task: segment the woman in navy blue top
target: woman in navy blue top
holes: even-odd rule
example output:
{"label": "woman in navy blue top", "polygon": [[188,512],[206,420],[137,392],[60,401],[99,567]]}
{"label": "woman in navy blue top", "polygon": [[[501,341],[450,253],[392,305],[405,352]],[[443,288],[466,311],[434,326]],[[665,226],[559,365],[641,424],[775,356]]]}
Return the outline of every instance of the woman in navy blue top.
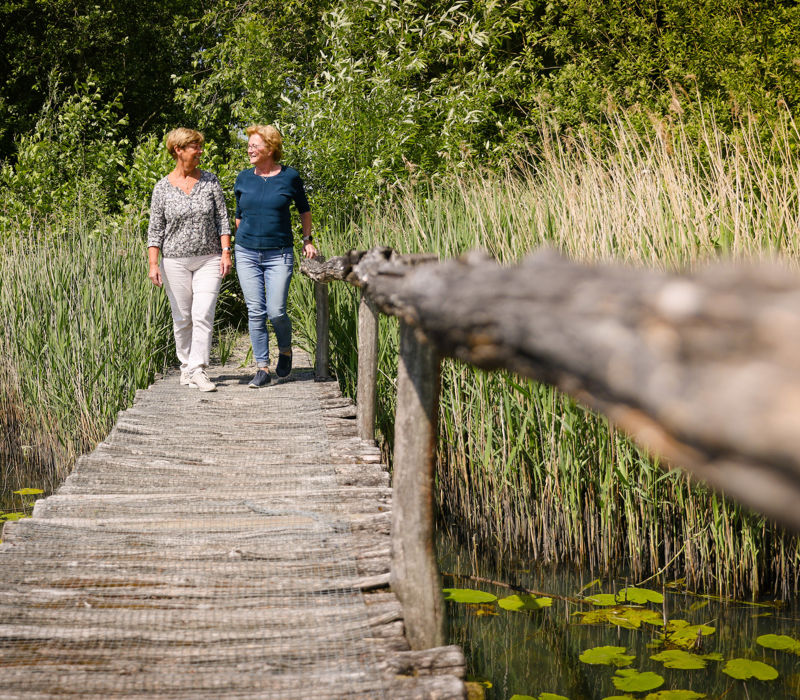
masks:
{"label": "woman in navy blue top", "polygon": [[303,239],[303,255],[313,257],[318,253],[312,242],[310,209],[302,180],[295,169],[278,163],[282,156],[282,136],[273,126],[253,125],[248,128],[248,158],[254,167],[240,171],[235,182],[236,212],[235,218],[237,230],[235,240],[236,268],[248,310],[249,330],[257,371],[249,386],[255,388],[266,386],[271,380],[269,368],[269,341],[266,320],[271,320],[279,351],[276,373],[279,377],[288,376],[292,365],[291,322],[286,311],[288,292],[294,264],[294,254],[290,206],[292,201],[300,215]]}

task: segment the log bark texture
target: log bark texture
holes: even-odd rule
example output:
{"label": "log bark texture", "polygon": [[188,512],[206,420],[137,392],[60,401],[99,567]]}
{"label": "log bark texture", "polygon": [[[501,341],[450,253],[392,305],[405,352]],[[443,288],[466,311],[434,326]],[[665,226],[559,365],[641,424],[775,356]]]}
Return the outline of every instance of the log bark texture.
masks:
{"label": "log bark texture", "polygon": [[800,282],[791,272],[769,266],[744,268],[721,264],[683,275],[619,266],[577,264],[549,251],[535,253],[515,267],[502,267],[479,252],[437,265],[415,265],[382,247],[337,258],[337,276],[363,288],[384,313],[395,315],[424,332],[442,353],[486,369],[505,369],[552,384],[605,415],[651,451],[665,458],[670,466],[681,466],[731,497],[797,531],[800,527]]}
{"label": "log bark texture", "polygon": [[439,359],[434,346],[415,336],[415,329],[401,322],[393,477],[391,585],[404,608],[407,638],[412,649],[417,650],[444,645],[445,612],[440,579],[434,549],[433,460],[436,441],[439,387]]}
{"label": "log bark texture", "polygon": [[358,434],[362,440],[373,441],[375,435],[377,373],[378,351],[378,311],[368,297],[362,294],[359,307],[358,324],[358,374],[357,397],[357,412]]}

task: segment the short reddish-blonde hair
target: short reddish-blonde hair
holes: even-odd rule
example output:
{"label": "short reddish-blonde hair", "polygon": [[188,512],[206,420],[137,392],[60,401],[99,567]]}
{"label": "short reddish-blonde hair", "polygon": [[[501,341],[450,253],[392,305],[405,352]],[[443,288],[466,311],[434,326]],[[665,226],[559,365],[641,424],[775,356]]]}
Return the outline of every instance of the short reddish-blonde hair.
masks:
{"label": "short reddish-blonde hair", "polygon": [[258,124],[247,127],[246,132],[248,137],[257,134],[262,138],[267,148],[272,151],[272,156],[274,161],[280,161],[283,154],[282,137],[279,131],[274,127],[270,125],[261,125]]}
{"label": "short reddish-blonde hair", "polygon": [[197,143],[201,146],[204,142],[204,135],[199,131],[183,127],[179,127],[169,132],[165,139],[165,145],[167,150],[173,158],[177,158],[175,148],[184,148],[191,144]]}

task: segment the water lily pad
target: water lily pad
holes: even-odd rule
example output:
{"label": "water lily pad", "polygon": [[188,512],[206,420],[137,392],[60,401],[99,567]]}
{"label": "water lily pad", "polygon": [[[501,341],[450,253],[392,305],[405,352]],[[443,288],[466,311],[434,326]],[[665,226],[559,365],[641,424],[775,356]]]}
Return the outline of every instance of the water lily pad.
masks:
{"label": "water lily pad", "polygon": [[645,700],[698,700],[707,697],[706,694],[688,690],[664,690],[648,694],[645,698]]}
{"label": "water lily pad", "polygon": [[495,595],[482,591],[471,589],[463,589],[447,588],[442,590],[446,595],[445,600],[453,601],[459,603],[473,604],[493,602],[498,599]]}
{"label": "water lily pad", "polygon": [[538,699],[534,697],[529,695],[514,694],[516,695],[511,696],[510,700],[536,700]]}
{"label": "water lily pad", "polygon": [[521,595],[511,595],[498,600],[498,604],[501,608],[514,611],[531,610],[539,610],[543,608],[552,606],[552,598],[548,597],[534,597],[527,594]]}
{"label": "water lily pad", "polygon": [[539,696],[538,700],[570,700],[566,697],[561,695],[547,692],[542,692]]}
{"label": "water lily pad", "polygon": [[708,636],[715,633],[715,628],[708,625],[690,625],[686,620],[672,620],[668,623],[667,630],[667,640],[674,645],[688,647],[694,644],[698,636]]}
{"label": "water lily pad", "polygon": [[633,662],[635,656],[625,654],[626,648],[613,646],[601,646],[588,649],[581,653],[579,659],[584,663],[596,665],[614,665],[618,667],[626,666]]}
{"label": "water lily pad", "polygon": [[485,678],[478,677],[474,676],[467,676],[467,681],[473,683],[480,685],[485,688],[489,689],[493,687],[493,685],[491,681]]}
{"label": "water lily pad", "polygon": [[647,589],[633,587],[629,587],[620,591],[616,597],[619,602],[627,602],[639,604],[644,604],[650,602],[661,604],[663,601],[663,596],[661,593]]}
{"label": "water lily pad", "polygon": [[681,650],[667,650],[651,656],[650,658],[654,660],[663,662],[665,667],[687,670],[696,669],[701,669],[706,667],[706,661],[700,656]]}
{"label": "water lily pad", "polygon": [[787,651],[800,655],[800,641],[786,635],[765,634],[757,637],[756,642],[763,647],[776,650]]}
{"label": "water lily pad", "polygon": [[733,678],[741,680],[746,680],[750,678],[755,678],[759,680],[774,680],[779,676],[778,671],[773,667],[762,662],[741,658],[731,659],[723,668],[722,671]]}
{"label": "water lily pad", "polygon": [[655,625],[663,625],[662,615],[656,611],[644,608],[621,606],[612,608],[606,608],[584,612],[577,612],[581,617],[582,624],[600,624],[604,623],[613,624],[628,629],[638,629],[644,623]]}
{"label": "water lily pad", "polygon": [[701,655],[701,658],[711,661],[721,661],[725,659],[722,654],[717,652],[713,652],[707,654]]}
{"label": "water lily pad", "polygon": [[616,671],[615,677],[611,679],[615,687],[619,690],[634,692],[642,692],[655,689],[664,684],[664,678],[656,673],[650,672],[640,672],[633,669],[624,669]]}
{"label": "water lily pad", "polygon": [[0,514],[0,520],[12,521],[16,521],[24,518],[29,517],[26,513],[20,512],[12,512],[8,513]]}
{"label": "water lily pad", "polygon": [[613,606],[617,605],[616,595],[612,594],[601,593],[588,596],[583,600],[588,601],[595,605],[602,606]]}
{"label": "water lily pad", "polygon": [[603,700],[635,700],[634,696],[626,694],[626,695],[619,696],[621,695],[608,696],[602,699]]}
{"label": "water lily pad", "polygon": [[24,496],[31,495],[35,495],[43,493],[43,489],[29,488],[23,488],[12,493]]}

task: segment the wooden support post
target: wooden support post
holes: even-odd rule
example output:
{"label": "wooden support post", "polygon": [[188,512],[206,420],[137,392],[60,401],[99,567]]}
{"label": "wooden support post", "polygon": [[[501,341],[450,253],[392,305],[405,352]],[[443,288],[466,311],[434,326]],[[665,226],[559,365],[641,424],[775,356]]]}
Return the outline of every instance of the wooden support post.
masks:
{"label": "wooden support post", "polygon": [[445,611],[434,547],[434,451],[436,443],[440,377],[439,356],[433,346],[417,337],[413,328],[400,321],[400,350],[398,368],[398,396],[395,429],[392,516],[392,558],[391,585],[403,606],[407,638],[413,651],[444,645]]}
{"label": "wooden support post", "polygon": [[362,290],[358,318],[358,373],[357,396],[357,415],[358,435],[362,440],[374,441],[375,431],[377,376],[378,348],[378,311]]}
{"label": "wooden support post", "polygon": [[320,381],[330,380],[329,355],[329,304],[327,283],[315,282],[316,322],[316,334],[317,338],[315,358],[315,380]]}

